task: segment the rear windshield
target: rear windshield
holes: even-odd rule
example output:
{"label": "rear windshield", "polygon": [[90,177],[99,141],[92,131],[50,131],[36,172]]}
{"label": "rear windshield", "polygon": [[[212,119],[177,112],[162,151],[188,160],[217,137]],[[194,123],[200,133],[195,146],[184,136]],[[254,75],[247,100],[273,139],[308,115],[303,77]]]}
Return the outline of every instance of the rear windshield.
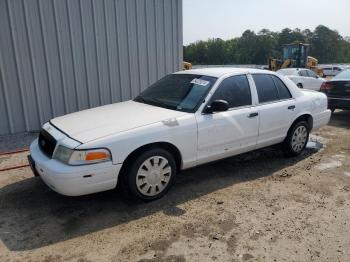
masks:
{"label": "rear windshield", "polygon": [[350,79],[350,69],[347,69],[341,72],[332,79]]}

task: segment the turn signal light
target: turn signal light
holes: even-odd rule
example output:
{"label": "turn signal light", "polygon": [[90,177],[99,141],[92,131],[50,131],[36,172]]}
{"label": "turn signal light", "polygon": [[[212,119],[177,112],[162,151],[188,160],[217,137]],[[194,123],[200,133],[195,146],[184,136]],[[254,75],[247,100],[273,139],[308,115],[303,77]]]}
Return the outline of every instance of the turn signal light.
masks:
{"label": "turn signal light", "polygon": [[85,160],[88,161],[105,160],[109,159],[110,157],[110,155],[106,152],[102,152],[96,151],[98,152],[88,152],[85,157]]}

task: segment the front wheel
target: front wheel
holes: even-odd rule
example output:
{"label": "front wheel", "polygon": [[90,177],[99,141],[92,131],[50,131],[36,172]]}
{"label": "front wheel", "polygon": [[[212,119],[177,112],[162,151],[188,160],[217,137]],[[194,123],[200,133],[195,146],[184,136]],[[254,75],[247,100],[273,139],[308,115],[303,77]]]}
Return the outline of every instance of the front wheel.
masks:
{"label": "front wheel", "polygon": [[129,192],[133,197],[148,201],[158,199],[167,193],[174,181],[176,174],[176,163],[173,156],[167,151],[161,148],[157,148],[155,149],[151,149],[138,156],[130,165],[126,174],[126,185]]}
{"label": "front wheel", "polygon": [[284,144],[284,150],[288,157],[289,156],[296,156],[300,154],[305,148],[308,141],[309,135],[309,126],[307,122],[305,121],[300,121],[293,125],[288,132],[288,134],[283,144]]}

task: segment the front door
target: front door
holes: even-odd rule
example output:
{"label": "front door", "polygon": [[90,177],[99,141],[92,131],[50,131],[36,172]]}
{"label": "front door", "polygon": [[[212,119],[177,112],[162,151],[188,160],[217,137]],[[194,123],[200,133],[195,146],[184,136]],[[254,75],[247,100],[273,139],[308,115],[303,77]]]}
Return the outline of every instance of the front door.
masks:
{"label": "front door", "polygon": [[198,113],[196,117],[198,128],[198,146],[197,163],[199,164],[230,156],[255,149],[258,132],[258,123],[259,116],[252,104],[251,90],[246,75],[230,76],[222,81],[210,100],[208,104],[215,100],[224,100],[228,102],[229,106],[229,110],[224,112],[216,112],[208,114]]}

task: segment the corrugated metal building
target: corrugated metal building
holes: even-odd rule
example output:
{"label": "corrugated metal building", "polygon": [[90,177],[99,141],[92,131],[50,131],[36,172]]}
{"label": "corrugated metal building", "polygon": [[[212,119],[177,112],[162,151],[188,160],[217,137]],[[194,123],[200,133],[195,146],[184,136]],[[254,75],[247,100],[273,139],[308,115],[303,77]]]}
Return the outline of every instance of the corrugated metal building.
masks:
{"label": "corrugated metal building", "polygon": [[182,60],[182,0],[0,0],[0,134],[38,130],[43,123],[53,117],[88,108],[129,99],[134,97],[142,90],[165,74],[179,70]]}

